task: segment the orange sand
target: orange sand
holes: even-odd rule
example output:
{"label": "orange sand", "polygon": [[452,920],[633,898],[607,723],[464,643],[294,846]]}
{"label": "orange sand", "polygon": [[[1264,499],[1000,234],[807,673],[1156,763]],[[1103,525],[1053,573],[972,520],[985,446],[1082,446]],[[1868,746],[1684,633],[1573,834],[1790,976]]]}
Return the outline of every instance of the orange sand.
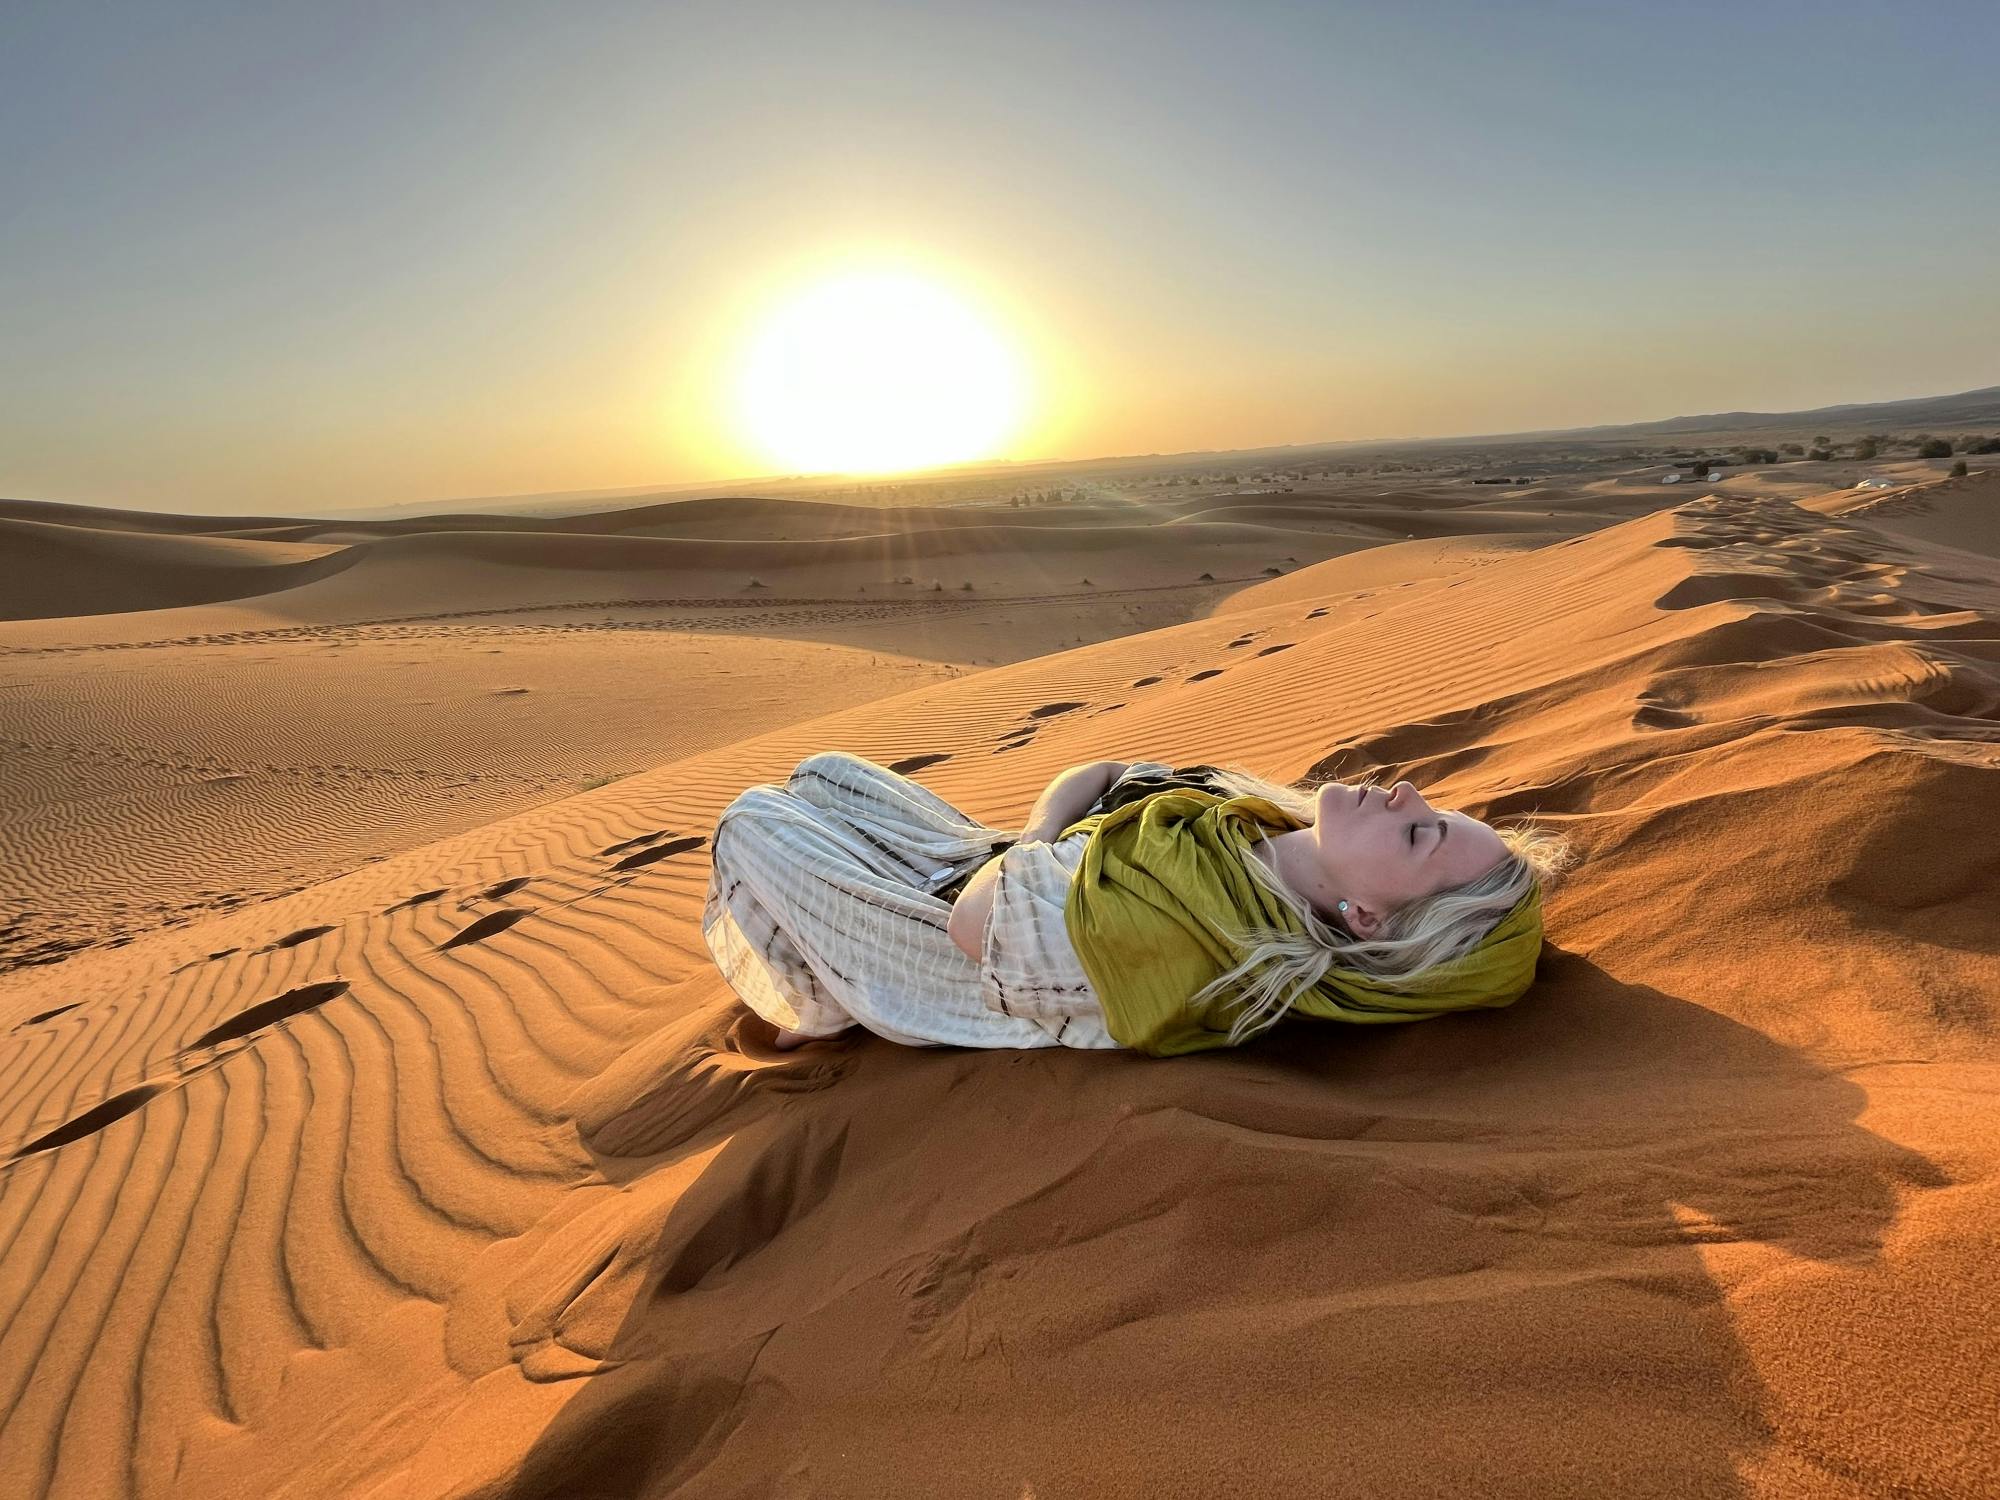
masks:
{"label": "orange sand", "polygon": [[[1160,515],[1036,529],[883,516],[872,539],[793,506],[821,535],[762,541],[692,529],[346,527],[269,518],[238,531],[5,514],[74,562],[76,602],[0,628],[1,901],[16,930],[0,1004],[0,1495],[259,1496],[1848,1496],[2000,1494],[2000,1342],[1990,1302],[2000,1207],[2000,623],[1988,473],[1877,504],[1765,494],[1573,496],[1558,519],[1405,504],[1401,529],[1282,496],[1300,515]],[[825,747],[924,765],[921,780],[986,820],[1014,825],[1061,767],[1097,757],[1226,760],[1287,778],[1389,772],[1481,817],[1538,813],[1573,836],[1586,860],[1552,901],[1541,982],[1518,1006],[1395,1029],[1292,1026],[1250,1049],[1168,1062],[1110,1053],[920,1051],[861,1036],[781,1054],[715,975],[697,930],[713,819],[734,793]],[[926,602],[898,571],[990,593]],[[741,605],[738,574],[760,576],[774,597]]]}

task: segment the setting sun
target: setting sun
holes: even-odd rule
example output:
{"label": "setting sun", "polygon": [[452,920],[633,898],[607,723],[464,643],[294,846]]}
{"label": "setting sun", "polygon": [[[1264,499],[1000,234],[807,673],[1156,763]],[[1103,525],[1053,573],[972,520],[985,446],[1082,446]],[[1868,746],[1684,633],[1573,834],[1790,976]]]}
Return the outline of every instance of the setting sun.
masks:
{"label": "setting sun", "polygon": [[748,443],[773,464],[800,472],[879,473],[967,461],[990,456],[1020,428],[1028,385],[1020,357],[968,303],[936,282],[901,270],[848,273],[815,283],[772,309],[749,340],[736,386],[737,422]]}

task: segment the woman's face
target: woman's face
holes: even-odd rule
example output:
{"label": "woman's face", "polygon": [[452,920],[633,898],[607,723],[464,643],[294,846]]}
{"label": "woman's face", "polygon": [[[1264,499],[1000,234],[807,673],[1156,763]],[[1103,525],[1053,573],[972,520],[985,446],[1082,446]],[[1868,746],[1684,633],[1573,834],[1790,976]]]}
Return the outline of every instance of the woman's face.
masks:
{"label": "woman's face", "polygon": [[1508,852],[1497,831],[1467,814],[1433,808],[1409,781],[1399,781],[1391,789],[1336,782],[1318,788],[1313,829],[1317,869],[1331,891],[1376,913],[1388,913],[1411,901],[1472,880],[1494,868]]}

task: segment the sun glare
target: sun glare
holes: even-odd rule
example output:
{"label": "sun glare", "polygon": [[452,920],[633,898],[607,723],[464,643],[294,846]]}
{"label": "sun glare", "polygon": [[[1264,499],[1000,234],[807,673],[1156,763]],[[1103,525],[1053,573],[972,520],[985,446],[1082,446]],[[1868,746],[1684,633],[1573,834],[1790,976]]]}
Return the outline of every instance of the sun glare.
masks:
{"label": "sun glare", "polygon": [[737,420],[749,443],[774,464],[793,472],[883,473],[942,465],[992,456],[1018,430],[1025,408],[1026,380],[1022,362],[1002,337],[965,302],[936,282],[902,271],[855,272],[820,281],[777,305],[747,345],[737,385]]}

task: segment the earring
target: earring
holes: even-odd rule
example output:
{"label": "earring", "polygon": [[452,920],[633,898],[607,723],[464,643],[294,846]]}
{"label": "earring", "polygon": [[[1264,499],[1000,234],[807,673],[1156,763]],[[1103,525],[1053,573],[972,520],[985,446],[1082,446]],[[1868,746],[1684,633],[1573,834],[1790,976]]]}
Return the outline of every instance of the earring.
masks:
{"label": "earring", "polygon": [[1338,910],[1344,912],[1348,910],[1349,903],[1345,900],[1338,901]]}

